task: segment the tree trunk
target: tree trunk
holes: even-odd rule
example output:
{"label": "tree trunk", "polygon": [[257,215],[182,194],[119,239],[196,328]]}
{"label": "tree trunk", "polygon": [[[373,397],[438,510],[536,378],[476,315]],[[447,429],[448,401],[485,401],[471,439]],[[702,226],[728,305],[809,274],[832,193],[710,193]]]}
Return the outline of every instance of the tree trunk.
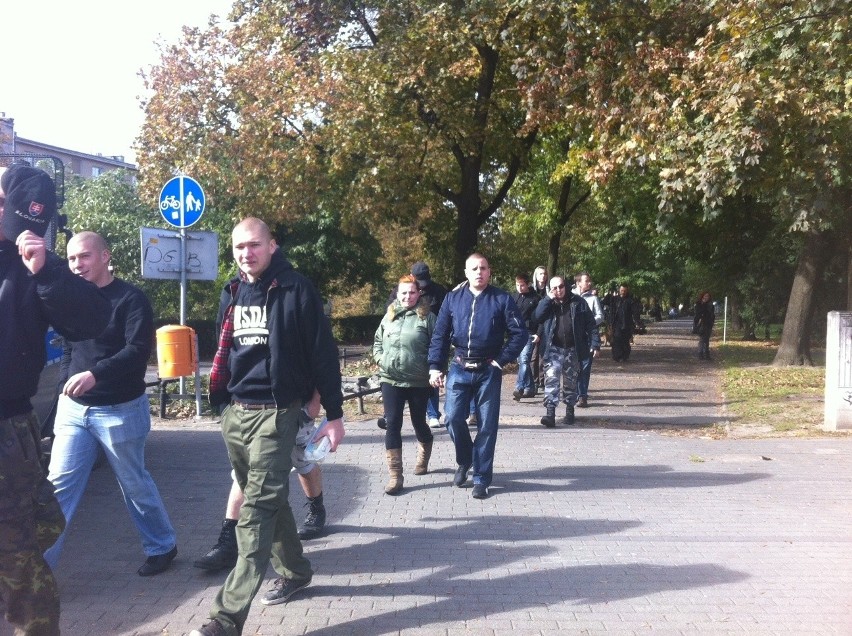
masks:
{"label": "tree trunk", "polygon": [[[573,185],[573,177],[569,175],[562,179],[557,206],[556,230],[549,237],[547,266],[550,277],[557,275],[560,247],[565,228],[575,212],[590,195],[592,190],[585,191],[572,205],[569,201]],[[566,153],[570,147],[570,140],[563,141],[563,149]],[[572,274],[564,273],[567,278]]]}
{"label": "tree trunk", "polygon": [[744,325],[741,314],[740,309],[741,304],[736,296],[732,295],[729,297],[728,312],[730,324],[733,329],[740,330],[744,330]]}
{"label": "tree trunk", "polygon": [[831,240],[825,233],[808,232],[800,255],[788,302],[780,345],[773,362],[773,366],[800,365],[812,366],[813,362],[810,355],[810,330],[813,314],[813,299],[816,285],[821,278],[831,251]]}
{"label": "tree trunk", "polygon": [[478,228],[477,217],[479,210],[479,206],[472,202],[465,206],[463,201],[457,211],[457,228],[455,252],[455,269],[454,274],[461,277],[456,280],[464,280],[464,268],[465,262],[468,256],[475,251],[478,241]]}
{"label": "tree trunk", "polygon": [[555,276],[558,267],[560,246],[561,244],[563,229],[561,228],[552,233],[549,239],[548,246],[547,262],[546,263],[547,271],[551,277]]}

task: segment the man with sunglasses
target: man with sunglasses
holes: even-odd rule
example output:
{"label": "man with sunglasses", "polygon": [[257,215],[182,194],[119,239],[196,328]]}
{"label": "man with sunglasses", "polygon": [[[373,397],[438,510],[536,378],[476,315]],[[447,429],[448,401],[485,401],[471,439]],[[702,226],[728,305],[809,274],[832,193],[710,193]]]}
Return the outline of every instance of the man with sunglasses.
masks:
{"label": "man with sunglasses", "polygon": [[551,279],[549,291],[537,306],[533,320],[539,325],[545,381],[544,392],[544,404],[547,412],[541,419],[541,424],[549,428],[556,426],[556,407],[560,400],[560,395],[566,406],[565,424],[569,426],[575,423],[574,406],[577,400],[578,377],[581,366],[586,359],[600,349],[600,340],[594,316],[585,300],[581,297],[568,291],[564,279],[558,275]]}

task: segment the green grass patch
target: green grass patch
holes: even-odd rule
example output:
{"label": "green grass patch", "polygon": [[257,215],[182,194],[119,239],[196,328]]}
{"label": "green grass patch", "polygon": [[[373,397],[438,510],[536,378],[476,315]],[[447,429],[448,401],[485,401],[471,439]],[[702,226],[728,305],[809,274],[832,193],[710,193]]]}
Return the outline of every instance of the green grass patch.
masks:
{"label": "green grass patch", "polygon": [[718,347],[719,359],[723,369],[722,388],[734,426],[759,427],[776,433],[792,435],[820,432],[823,424],[824,366],[802,367],[771,367],[778,345],[764,341],[730,341]]}

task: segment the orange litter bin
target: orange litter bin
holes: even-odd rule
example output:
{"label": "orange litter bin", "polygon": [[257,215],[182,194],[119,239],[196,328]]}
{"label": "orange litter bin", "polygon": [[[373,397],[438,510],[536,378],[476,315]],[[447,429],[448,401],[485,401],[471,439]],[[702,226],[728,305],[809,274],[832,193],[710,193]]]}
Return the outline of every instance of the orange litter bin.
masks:
{"label": "orange litter bin", "polygon": [[160,379],[176,378],[194,375],[197,367],[197,339],[195,331],[190,327],[183,325],[166,325],[156,330],[158,369]]}

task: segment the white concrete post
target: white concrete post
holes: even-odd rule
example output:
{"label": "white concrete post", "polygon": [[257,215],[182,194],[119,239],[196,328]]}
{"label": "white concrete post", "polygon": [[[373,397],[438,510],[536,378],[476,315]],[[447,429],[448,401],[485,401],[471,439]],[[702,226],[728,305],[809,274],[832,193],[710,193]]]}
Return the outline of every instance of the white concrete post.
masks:
{"label": "white concrete post", "polygon": [[828,313],[826,347],[825,404],[824,429],[829,431],[844,430],[852,430],[852,312],[840,312],[834,311]]}

